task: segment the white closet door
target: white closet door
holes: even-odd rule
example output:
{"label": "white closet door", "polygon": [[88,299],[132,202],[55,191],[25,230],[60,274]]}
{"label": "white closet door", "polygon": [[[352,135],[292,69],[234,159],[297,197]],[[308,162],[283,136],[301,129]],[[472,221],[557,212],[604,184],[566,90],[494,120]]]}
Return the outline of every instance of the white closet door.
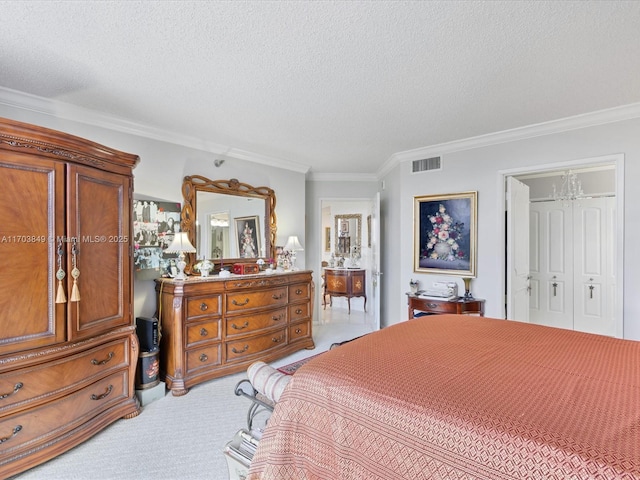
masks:
{"label": "white closet door", "polygon": [[574,266],[575,296],[574,329],[586,332],[615,336],[615,307],[613,303],[615,287],[614,251],[616,230],[615,223],[615,202],[613,198],[595,198],[575,201],[574,212]]}
{"label": "white closet door", "polygon": [[530,212],[529,187],[513,177],[507,177],[506,191],[507,209],[507,296],[507,319],[528,322],[530,313],[529,302],[530,296],[529,245],[530,237],[528,232],[530,223],[529,218]]}
{"label": "white closet door", "polygon": [[573,275],[572,232],[573,226],[571,205],[560,202],[537,202],[531,204],[530,223],[530,258],[531,278],[530,323],[569,329],[574,329],[573,314]]}

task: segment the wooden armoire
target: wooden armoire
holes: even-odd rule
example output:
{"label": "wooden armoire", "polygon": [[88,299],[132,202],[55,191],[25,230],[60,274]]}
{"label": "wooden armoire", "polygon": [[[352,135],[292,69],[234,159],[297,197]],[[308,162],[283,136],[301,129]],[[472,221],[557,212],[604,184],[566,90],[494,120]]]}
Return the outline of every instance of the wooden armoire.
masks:
{"label": "wooden armoire", "polygon": [[120,152],[87,140],[45,128],[0,118],[0,478],[5,478],[37,465],[77,445],[119,418],[131,418],[141,410],[134,389],[138,349],[132,314],[132,260],[131,221],[133,178],[132,171],[138,160],[137,156]]}

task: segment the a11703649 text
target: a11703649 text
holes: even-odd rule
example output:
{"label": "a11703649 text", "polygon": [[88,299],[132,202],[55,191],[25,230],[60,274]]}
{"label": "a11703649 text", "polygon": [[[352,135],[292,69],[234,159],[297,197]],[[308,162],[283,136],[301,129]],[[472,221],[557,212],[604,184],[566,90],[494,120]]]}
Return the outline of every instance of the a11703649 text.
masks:
{"label": "a11703649 text", "polygon": [[129,243],[129,237],[120,235],[83,235],[79,237],[70,237],[64,236],[52,237],[45,235],[4,235],[0,234],[0,244],[15,243],[66,243],[70,242],[89,243]]}

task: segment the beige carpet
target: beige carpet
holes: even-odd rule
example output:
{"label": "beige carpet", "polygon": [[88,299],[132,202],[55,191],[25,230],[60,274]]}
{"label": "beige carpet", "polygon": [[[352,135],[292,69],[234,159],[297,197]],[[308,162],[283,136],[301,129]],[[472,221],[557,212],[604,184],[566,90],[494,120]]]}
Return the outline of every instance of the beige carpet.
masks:
{"label": "beige carpet", "polygon": [[[23,480],[97,480],[196,479],[225,480],[229,478],[226,461],[222,450],[240,428],[246,428],[246,418],[250,401],[234,394],[235,384],[247,377],[245,372],[210,381],[192,388],[186,396],[174,397],[170,394],[147,405],[139,416],[128,420],[119,420],[86,442],[59,457],[12,478]],[[350,339],[369,331],[365,326],[350,324],[314,327],[314,339],[317,349],[301,351],[272,363],[276,368],[306,357],[328,350],[332,343]]]}

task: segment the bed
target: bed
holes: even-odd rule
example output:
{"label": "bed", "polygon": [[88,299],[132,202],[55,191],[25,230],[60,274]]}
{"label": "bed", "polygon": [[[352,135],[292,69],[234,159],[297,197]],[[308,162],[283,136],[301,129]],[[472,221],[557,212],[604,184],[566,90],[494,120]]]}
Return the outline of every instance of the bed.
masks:
{"label": "bed", "polygon": [[393,325],[328,351],[303,365],[293,376],[278,401],[251,464],[248,480],[479,479],[640,479],[640,342],[613,338],[498,319],[452,315],[433,315]]}

